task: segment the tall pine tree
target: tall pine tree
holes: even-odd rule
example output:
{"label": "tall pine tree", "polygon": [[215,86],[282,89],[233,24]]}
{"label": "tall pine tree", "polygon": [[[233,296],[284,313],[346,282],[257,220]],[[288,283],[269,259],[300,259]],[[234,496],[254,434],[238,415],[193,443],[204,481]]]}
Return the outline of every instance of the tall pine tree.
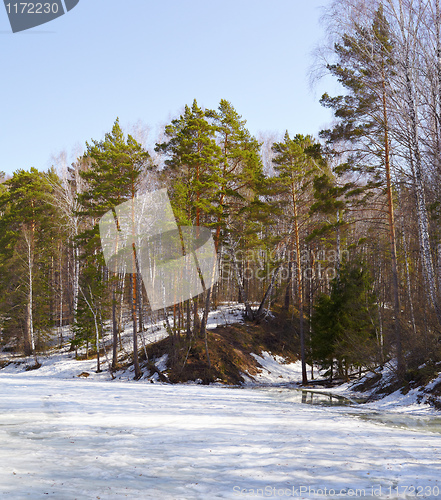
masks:
{"label": "tall pine tree", "polygon": [[[126,139],[117,118],[111,132],[106,134],[104,140],[100,141],[93,140],[91,144],[86,143],[87,148],[85,156],[90,163],[89,168],[80,172],[81,177],[87,183],[85,188],[78,198],[82,206],[82,215],[89,218],[90,223],[88,228],[79,236],[79,241],[83,242],[83,255],[91,267],[95,266],[97,275],[103,272],[101,268],[103,264],[100,243],[98,222],[103,215],[125,201],[134,199],[143,175],[151,166],[149,153],[129,134]],[[135,378],[140,378],[141,374],[138,358],[138,345],[137,338],[138,332],[137,321],[138,285],[139,277],[137,271],[136,256],[134,253],[132,269],[126,271],[132,275],[131,281],[132,295],[131,305],[133,328],[133,339]],[[116,320],[116,278],[112,282],[113,351],[113,360],[112,365],[115,369],[117,362],[117,350],[118,334]],[[91,303],[93,298],[89,297]]]}
{"label": "tall pine tree", "polygon": [[351,171],[357,171],[369,176],[365,191],[378,186],[382,186],[387,199],[387,215],[388,219],[392,278],[392,286],[395,320],[394,324],[399,374],[403,374],[402,338],[400,319],[401,315],[400,300],[400,288],[397,264],[396,236],[391,165],[391,143],[390,132],[388,79],[394,72],[393,44],[389,26],[381,5],[376,12],[370,26],[366,27],[359,25],[354,25],[354,33],[342,35],[341,42],[335,45],[337,62],[328,66],[329,70],[345,88],[347,95],[330,98],[326,93],[321,100],[323,105],[332,109],[338,122],[334,129],[324,131],[320,134],[331,144],[345,141],[354,145],[355,151],[346,165]]}

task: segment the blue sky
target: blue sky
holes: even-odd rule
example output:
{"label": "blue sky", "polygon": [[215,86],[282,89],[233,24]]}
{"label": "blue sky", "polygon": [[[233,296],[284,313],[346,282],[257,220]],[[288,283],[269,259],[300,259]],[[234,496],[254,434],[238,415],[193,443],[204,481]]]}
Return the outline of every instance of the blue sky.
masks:
{"label": "blue sky", "polygon": [[32,166],[45,171],[51,164],[51,156],[65,149],[70,155],[77,145],[83,148],[86,140],[101,139],[118,116],[122,125],[128,127],[140,120],[152,128],[151,137],[154,141],[159,129],[196,98],[201,107],[216,108],[221,98],[229,100],[246,121],[253,135],[261,131],[317,134],[331,119],[330,112],[322,108],[318,101],[324,87],[311,91],[308,85],[308,69],[311,63],[311,51],[323,36],[319,21],[323,0],[222,0],[80,0],[79,4],[67,14],[45,25],[20,33],[12,34],[5,9],[0,5],[1,80],[0,89],[3,97],[0,112],[0,170],[10,173],[20,168],[27,169]]}

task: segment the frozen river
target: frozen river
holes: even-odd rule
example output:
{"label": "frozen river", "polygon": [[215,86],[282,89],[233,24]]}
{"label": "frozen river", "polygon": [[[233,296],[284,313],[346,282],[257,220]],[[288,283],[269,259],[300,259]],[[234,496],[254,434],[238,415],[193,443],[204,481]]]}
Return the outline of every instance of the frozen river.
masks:
{"label": "frozen river", "polygon": [[115,499],[140,499],[289,498],[441,498],[441,447],[440,420],[430,415],[387,414],[371,411],[360,405],[341,405],[327,396],[313,395],[285,389],[239,389],[188,385],[172,386],[145,383],[101,382],[80,379],[62,380],[24,374],[0,374],[0,497],[13,500],[54,498],[58,500]]}

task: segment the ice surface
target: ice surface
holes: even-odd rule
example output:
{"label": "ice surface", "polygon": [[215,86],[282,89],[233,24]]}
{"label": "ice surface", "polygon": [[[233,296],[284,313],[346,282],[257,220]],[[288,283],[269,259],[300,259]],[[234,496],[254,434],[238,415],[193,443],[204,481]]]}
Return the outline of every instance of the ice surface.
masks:
{"label": "ice surface", "polygon": [[[259,388],[228,388],[220,386],[150,384],[148,380],[133,381],[133,373],[120,374],[120,379],[111,381],[108,372],[95,374],[96,360],[75,361],[67,351],[41,359],[43,367],[26,373],[22,366],[10,365],[0,372],[0,497],[15,500],[53,498],[59,500],[120,499],[163,499],[167,500],[229,498],[392,498],[441,498],[441,435],[425,423],[436,418],[437,413],[426,405],[418,405],[412,392],[405,398],[397,394],[368,405],[344,407],[303,405],[291,389],[267,386],[299,382],[301,378],[301,363],[286,363],[284,359],[266,352],[254,356],[263,369],[249,384],[261,384]],[[209,317],[209,327],[241,321],[241,310],[226,305]],[[163,323],[151,324],[145,338],[147,344],[166,335]],[[416,415],[422,423],[416,432],[405,427]],[[165,369],[166,356],[155,361],[159,369]],[[332,391],[351,394],[349,386]],[[124,338],[130,350],[130,331],[129,327]],[[90,373],[89,378],[77,378],[81,372]]]}
{"label": "ice surface", "polygon": [[[357,408],[333,407],[318,407],[296,403],[274,390],[236,389],[214,386],[178,385],[93,381],[77,378],[69,380],[38,376],[37,372],[10,374],[1,372],[0,423],[0,497],[15,500],[53,498],[64,500],[143,498],[174,499],[250,498],[253,489],[276,493],[272,497],[288,497],[287,491],[304,486],[312,489],[309,495],[301,495],[296,498],[325,498],[312,491],[324,488],[347,492],[349,488],[366,490],[364,498],[387,498],[387,489],[407,486],[441,488],[441,435],[390,428],[356,418]],[[374,496],[372,489],[380,486],[383,494]],[[345,498],[342,493],[333,498]]]}

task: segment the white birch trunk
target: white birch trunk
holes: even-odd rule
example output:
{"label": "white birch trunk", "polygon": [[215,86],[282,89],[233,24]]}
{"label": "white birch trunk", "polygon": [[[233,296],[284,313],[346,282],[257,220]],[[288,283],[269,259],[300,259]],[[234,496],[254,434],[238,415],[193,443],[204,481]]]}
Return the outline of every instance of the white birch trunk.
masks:
{"label": "white birch trunk", "polygon": [[28,289],[26,309],[26,313],[25,336],[24,340],[25,354],[29,355],[35,353],[35,344],[33,320],[33,261],[34,257],[33,244],[33,228],[29,230],[25,229],[24,236],[26,242],[27,248],[28,285]]}
{"label": "white birch trunk", "polygon": [[63,335],[62,331],[63,325],[63,286],[62,265],[61,253],[60,251],[59,270],[59,278],[60,282],[59,284],[60,288],[59,292],[60,294],[59,309],[59,339],[60,347],[61,347],[63,340]]}
{"label": "white birch trunk", "polygon": [[420,244],[420,250],[426,285],[427,296],[429,301],[432,305],[439,321],[441,324],[441,311],[438,302],[437,296],[435,275],[431,250],[430,246],[429,227],[425,196],[421,156],[420,152],[417,121],[417,117],[409,67],[409,63],[407,60],[406,69],[406,94],[408,111],[408,115],[410,122],[410,152],[413,161],[411,161],[417,209],[418,228]]}

